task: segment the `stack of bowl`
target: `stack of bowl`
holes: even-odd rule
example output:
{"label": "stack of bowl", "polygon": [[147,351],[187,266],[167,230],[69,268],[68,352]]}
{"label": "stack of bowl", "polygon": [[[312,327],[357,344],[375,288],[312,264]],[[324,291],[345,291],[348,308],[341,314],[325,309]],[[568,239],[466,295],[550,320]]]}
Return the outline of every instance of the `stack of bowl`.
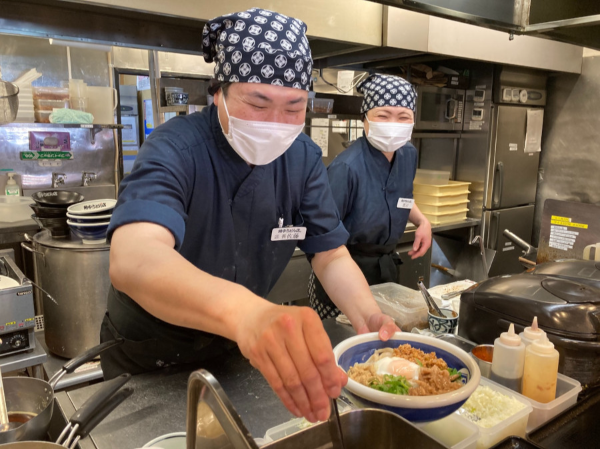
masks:
{"label": "stack of bowl", "polygon": [[68,219],[67,223],[73,234],[82,239],[84,244],[98,244],[106,242],[106,236],[112,213],[117,201],[113,199],[100,199],[80,203],[70,206],[67,211],[67,215]]}
{"label": "stack of bowl", "polygon": [[67,208],[84,200],[84,196],[78,193],[64,190],[47,190],[37,192],[31,195],[36,204],[29,204],[34,213],[31,218],[35,220],[41,228],[48,229],[53,237],[65,237],[69,235],[69,227],[67,223]]}

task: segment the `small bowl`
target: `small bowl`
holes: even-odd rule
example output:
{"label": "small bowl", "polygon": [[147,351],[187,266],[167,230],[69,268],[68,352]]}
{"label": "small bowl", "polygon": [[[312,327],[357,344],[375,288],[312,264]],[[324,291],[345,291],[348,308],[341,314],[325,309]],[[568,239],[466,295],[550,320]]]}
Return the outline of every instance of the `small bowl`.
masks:
{"label": "small bowl", "polygon": [[349,379],[345,390],[366,407],[377,408],[393,412],[413,422],[425,422],[439,420],[451,414],[462,406],[479,385],[481,375],[475,360],[465,351],[452,344],[436,338],[417,334],[403,332],[395,334],[390,340],[385,342],[381,341],[377,333],[361,334],[343,341],[334,348],[335,361],[345,372],[356,363],[364,363],[376,350],[388,347],[395,348],[406,343],[427,353],[433,352],[447,363],[449,367],[457,369],[461,374],[464,385],[460,389],[447,393],[431,396],[410,396],[396,395],[375,390]]}
{"label": "small bowl", "polygon": [[31,209],[35,212],[36,216],[40,218],[65,218],[67,211],[67,209],[59,207],[47,207],[38,205],[34,203],[29,205]]}
{"label": "small bowl", "polygon": [[111,222],[93,223],[77,223],[70,220],[66,220],[73,234],[82,239],[84,244],[96,244],[105,243],[108,227]]}
{"label": "small bowl", "polygon": [[40,228],[49,230],[53,238],[54,237],[65,237],[69,235],[69,228],[66,217],[56,217],[48,218],[40,217],[35,214],[30,217],[40,226]]}
{"label": "small bowl", "polygon": [[[489,344],[483,344],[474,347],[471,351],[471,356],[474,358],[480,369],[482,377],[488,378],[489,379],[491,375],[491,371],[492,363],[493,358],[494,346]],[[483,357],[487,358],[491,361],[484,360]]]}
{"label": "small bowl", "polygon": [[77,192],[64,190],[46,190],[36,192],[32,195],[32,199],[39,205],[48,207],[59,208],[67,208],[72,205],[80,202],[84,200],[84,196]]}
{"label": "small bowl", "polygon": [[72,222],[78,223],[82,223],[86,224],[95,223],[97,224],[105,222],[110,221],[112,214],[98,215],[93,214],[87,215],[78,215],[67,212],[66,215]]}
{"label": "small bowl", "polygon": [[440,334],[453,334],[457,328],[458,322],[458,313],[450,309],[441,308],[441,312],[445,315],[445,319],[428,313],[428,318],[430,330],[435,333]]}
{"label": "small bowl", "polygon": [[68,208],[68,213],[79,216],[86,215],[105,215],[111,213],[112,209],[116,206],[117,200],[113,199],[99,199],[97,200],[91,200],[76,204]]}

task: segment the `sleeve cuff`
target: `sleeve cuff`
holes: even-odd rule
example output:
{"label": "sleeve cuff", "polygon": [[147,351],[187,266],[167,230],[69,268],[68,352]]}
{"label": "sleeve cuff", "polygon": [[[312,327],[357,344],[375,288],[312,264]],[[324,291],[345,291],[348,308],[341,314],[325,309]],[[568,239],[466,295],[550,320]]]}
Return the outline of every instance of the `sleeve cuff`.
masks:
{"label": "sleeve cuff", "polygon": [[346,244],[349,238],[349,234],[343,225],[344,224],[340,221],[337,227],[333,230],[323,234],[312,236],[307,236],[305,240],[299,242],[298,247],[307,254],[314,254],[331,250]]}
{"label": "sleeve cuff", "polygon": [[169,230],[172,234],[175,240],[175,249],[179,249],[183,241],[185,230],[185,222],[183,217],[173,209],[158,202],[138,199],[125,202],[116,207],[111,218],[107,237],[110,242],[113,232],[119,227],[131,223],[148,222],[160,225]]}

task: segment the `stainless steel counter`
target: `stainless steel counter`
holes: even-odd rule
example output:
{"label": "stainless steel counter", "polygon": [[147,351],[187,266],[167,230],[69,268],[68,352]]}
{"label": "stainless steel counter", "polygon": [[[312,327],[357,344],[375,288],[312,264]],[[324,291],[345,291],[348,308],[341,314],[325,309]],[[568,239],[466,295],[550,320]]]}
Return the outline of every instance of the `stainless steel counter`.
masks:
{"label": "stainless steel counter", "polygon": [[[134,376],[128,385],[134,388],[134,393],[84,440],[80,442],[80,449],[130,449],[142,447],[146,443],[159,436],[167,433],[185,431],[187,391],[187,379],[192,370],[204,368],[211,372],[221,384],[253,437],[263,437],[267,429],[294,418],[281,403],[264,378],[236,349],[224,356],[195,367],[180,367],[142,375]],[[69,416],[99,388],[100,384],[66,392],[60,392],[56,395],[58,407],[54,410],[60,410],[62,417]],[[324,324],[333,346],[356,333],[349,326],[338,324],[333,320],[326,320]],[[60,422],[55,422],[50,430],[51,434],[62,427]]]}

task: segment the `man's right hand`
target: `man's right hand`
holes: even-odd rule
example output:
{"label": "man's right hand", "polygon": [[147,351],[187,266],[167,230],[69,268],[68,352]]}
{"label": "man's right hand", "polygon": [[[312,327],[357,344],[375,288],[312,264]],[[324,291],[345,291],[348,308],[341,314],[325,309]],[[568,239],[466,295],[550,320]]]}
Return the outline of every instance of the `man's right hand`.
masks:
{"label": "man's right hand", "polygon": [[303,416],[311,422],[327,420],[330,408],[329,399],[338,397],[347,382],[347,375],[336,365],[330,341],[317,314],[311,308],[278,306],[266,303],[256,308],[240,322],[236,334],[236,340],[243,354],[262,374],[290,412],[299,417]]}

